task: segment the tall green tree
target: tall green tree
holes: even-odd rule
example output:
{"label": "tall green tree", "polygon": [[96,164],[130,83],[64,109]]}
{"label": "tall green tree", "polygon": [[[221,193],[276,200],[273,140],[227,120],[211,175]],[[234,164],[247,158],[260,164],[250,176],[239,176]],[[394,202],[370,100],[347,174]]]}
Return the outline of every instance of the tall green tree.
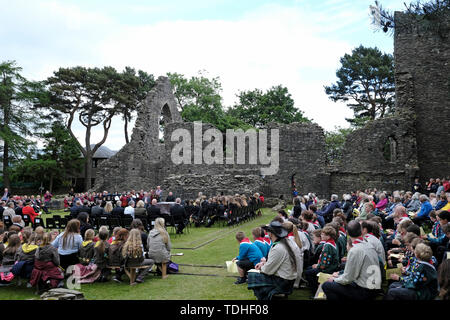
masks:
{"label": "tall green tree", "polygon": [[305,117],[302,111],[296,108],[292,97],[287,88],[280,85],[274,86],[265,92],[259,89],[241,92],[237,95],[239,102],[233,107],[228,110],[228,114],[256,128],[263,126],[271,122],[275,122],[287,124],[295,122],[310,122],[310,120]]}
{"label": "tall green tree", "polygon": [[21,75],[22,68],[16,65],[16,61],[8,61],[0,63],[0,138],[3,142],[1,148],[2,157],[3,183],[6,187],[10,188],[11,183],[10,174],[10,166],[11,162],[21,158],[34,143],[30,139],[41,126],[43,118],[38,114],[34,108],[40,100],[46,98],[45,91],[40,83],[29,81]]}
{"label": "tall green tree", "polygon": [[53,192],[55,185],[58,187],[68,182],[69,178],[77,174],[81,170],[84,161],[79,150],[78,144],[69,133],[67,129],[61,122],[54,121],[48,131],[40,135],[44,143],[44,148],[39,152],[31,153],[24,159],[17,163],[14,172],[14,176],[17,180],[21,180],[25,182],[30,181],[39,181],[47,185],[50,192]]}
{"label": "tall green tree", "polygon": [[207,78],[201,71],[198,76],[194,76],[189,79],[182,74],[172,73],[167,74],[174,90],[174,94],[183,120],[188,122],[199,121],[212,124],[218,129],[222,131],[233,128],[241,128],[245,129],[251,126],[227,113],[223,107],[221,94],[222,88],[219,77],[211,78]]}
{"label": "tall green tree", "polygon": [[125,142],[129,143],[128,125],[133,117],[133,113],[137,111],[138,106],[145,98],[148,93],[155,85],[154,76],[141,70],[136,73],[136,70],[130,67],[125,67],[124,71],[120,75],[117,85],[117,89],[112,93],[114,94],[113,98],[116,102],[117,106],[116,107],[118,113],[122,115],[122,119],[124,122],[124,132]]}
{"label": "tall green tree", "polygon": [[[119,86],[121,77],[117,71],[112,67],[96,68],[87,68],[79,66],[71,68],[61,68],[46,80],[51,99],[50,106],[66,116],[66,126],[70,135],[77,141],[78,146],[85,159],[85,190],[89,190],[92,185],[92,158],[96,151],[103,145],[107,138],[111,124],[113,116],[118,114],[117,103],[114,99]],[[84,147],[79,143],[73,131],[73,121],[78,114],[78,120],[85,128],[85,136]],[[102,139],[91,147],[91,134],[94,127],[101,126],[103,130],[103,135]]]}
{"label": "tall green tree", "polygon": [[327,159],[328,164],[335,164],[339,163],[342,157],[344,144],[349,133],[353,132],[353,128],[342,128],[338,127],[331,131],[325,131],[325,140]]}
{"label": "tall green tree", "polygon": [[329,86],[325,86],[325,92],[334,103],[340,101],[347,102],[347,106],[353,110],[354,114],[353,118],[345,119],[355,127],[361,127],[368,121],[378,119],[394,113],[395,99],[394,60],[392,54],[385,54],[376,48],[368,48],[361,45],[353,50],[351,54],[346,54],[340,59],[341,67],[337,70],[336,75],[339,81]]}

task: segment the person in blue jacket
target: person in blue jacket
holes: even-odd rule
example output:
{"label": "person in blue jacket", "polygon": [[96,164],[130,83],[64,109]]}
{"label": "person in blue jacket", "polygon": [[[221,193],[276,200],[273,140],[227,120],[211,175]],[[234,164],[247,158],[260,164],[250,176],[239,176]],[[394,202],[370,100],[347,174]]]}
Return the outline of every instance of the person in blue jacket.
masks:
{"label": "person in blue jacket", "polygon": [[320,211],[316,211],[317,217],[318,219],[322,227],[323,227],[325,223],[330,223],[333,217],[333,211],[336,209],[341,209],[341,205],[338,201],[338,196],[334,193],[331,197],[331,201],[325,208]]}
{"label": "person in blue jacket", "polygon": [[244,232],[239,231],[236,235],[236,239],[239,243],[239,255],[232,260],[233,262],[237,260],[237,268],[240,276],[234,284],[242,284],[246,282],[247,278],[247,273],[249,269],[254,269],[256,265],[260,262],[263,257],[261,250],[245,236]]}
{"label": "person in blue jacket", "polygon": [[413,219],[412,219],[414,223],[420,226],[422,225],[422,223],[429,219],[429,214],[433,209],[428,197],[427,196],[422,194],[421,196],[420,194],[419,201],[421,202],[421,206],[419,211],[416,214]]}
{"label": "person in blue jacket", "polygon": [[258,247],[265,258],[267,259],[268,253],[270,249],[270,245],[269,247],[265,239],[265,235],[264,231],[261,227],[257,227],[252,230],[252,235],[254,239],[254,244]]}

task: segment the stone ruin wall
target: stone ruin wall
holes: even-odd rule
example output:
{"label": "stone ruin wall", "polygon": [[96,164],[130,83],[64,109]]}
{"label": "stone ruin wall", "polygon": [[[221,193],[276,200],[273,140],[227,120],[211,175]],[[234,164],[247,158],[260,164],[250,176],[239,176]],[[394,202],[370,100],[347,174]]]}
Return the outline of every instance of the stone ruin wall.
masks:
{"label": "stone ruin wall", "polygon": [[[401,189],[408,191],[415,176],[419,176],[422,182],[430,177],[441,177],[450,175],[450,161],[448,155],[450,139],[446,125],[450,119],[450,40],[441,40],[440,36],[402,30],[395,33],[395,48],[396,114],[392,117],[376,120],[351,133],[345,142],[342,160],[338,166],[328,167],[326,162],[324,129],[315,124],[296,123],[287,125],[270,123],[266,129],[280,129],[279,171],[276,175],[261,177],[260,165],[200,165],[188,164],[174,165],[170,159],[171,151],[176,142],[170,141],[172,131],[180,128],[187,129],[193,137],[193,123],[182,122],[168,79],[161,77],[142,105],[129,144],[125,145],[115,156],[102,163],[96,178],[95,190],[123,191],[133,189],[150,189],[160,184],[164,190],[171,190],[181,198],[194,198],[200,190],[208,195],[263,192],[267,198],[279,198],[281,194],[287,199],[291,199],[291,176],[295,173],[296,186],[300,193],[314,192],[321,197],[328,197],[332,193],[341,194],[370,187],[390,191]],[[158,137],[160,114],[166,115],[170,123],[166,123],[164,143],[160,143]],[[391,143],[390,157],[384,156],[387,140]],[[404,15],[396,13],[396,19],[405,19]],[[211,125],[203,124],[203,131],[207,130]]]}
{"label": "stone ruin wall", "polygon": [[[450,118],[450,15],[446,20],[442,21],[443,29],[442,35],[432,31],[424,31],[419,28],[397,28],[394,38],[394,53],[396,70],[396,102],[399,109],[412,114],[416,131],[419,177],[422,182],[426,181],[430,178],[450,176],[450,159],[448,153],[450,149],[450,136],[448,125]],[[408,16],[401,13],[395,13],[396,25],[408,25]]]}
{"label": "stone ruin wall", "polygon": [[[298,123],[287,125],[280,125],[272,123],[268,125],[267,129],[278,129],[280,138],[279,153],[279,169],[277,174],[262,176],[260,169],[262,165],[240,164],[228,164],[198,165],[192,164],[168,165],[167,173],[171,172],[163,182],[167,190],[172,190],[176,193],[192,197],[196,196],[198,191],[205,190],[207,194],[226,194],[243,193],[247,194],[259,191],[270,197],[278,197],[282,194],[285,198],[291,196],[291,176],[295,173],[294,179],[298,190],[311,190],[325,196],[327,191],[323,177],[326,173],[325,156],[325,143],[323,129],[314,124],[303,124]],[[167,127],[166,150],[166,155],[170,154],[175,142],[168,141],[172,131],[181,128],[187,129],[193,137],[193,123],[172,123]],[[248,144],[250,140],[246,139],[246,163],[248,163]],[[211,125],[203,124],[203,131],[207,130]],[[191,156],[193,164],[193,151],[191,147]],[[269,145],[270,137],[269,133],[267,140]],[[235,160],[237,152],[235,144]],[[204,146],[208,144],[204,142]]]}

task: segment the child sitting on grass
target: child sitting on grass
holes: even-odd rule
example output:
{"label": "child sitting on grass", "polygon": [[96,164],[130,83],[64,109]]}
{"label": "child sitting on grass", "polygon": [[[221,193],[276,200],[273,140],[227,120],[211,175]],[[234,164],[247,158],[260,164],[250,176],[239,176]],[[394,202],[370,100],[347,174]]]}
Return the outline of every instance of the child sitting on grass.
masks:
{"label": "child sitting on grass", "polygon": [[316,264],[314,264],[306,269],[305,273],[305,277],[311,290],[313,295],[314,295],[317,290],[318,286],[318,279],[317,274],[320,272],[331,274],[338,270],[339,260],[339,256],[336,244],[334,239],[336,238],[336,232],[335,227],[330,225],[326,225],[321,231],[321,238],[324,242],[320,256]]}
{"label": "child sitting on grass", "polygon": [[442,300],[450,300],[450,259],[447,259],[443,261],[439,267],[438,272],[438,281],[440,290],[439,295],[439,299]]}
{"label": "child sitting on grass", "polygon": [[322,229],[316,229],[312,234],[313,254],[310,258],[309,263],[308,261],[308,266],[312,265],[318,261],[325,241],[322,241],[321,235],[322,231]]}
{"label": "child sitting on grass", "polygon": [[95,236],[95,232],[93,229],[89,229],[85,231],[84,237],[84,241],[83,241],[79,251],[79,256],[80,264],[86,266],[90,264],[94,256],[94,248],[95,244],[93,241]]}
{"label": "child sitting on grass", "polygon": [[420,242],[416,247],[414,252],[417,259],[418,266],[414,272],[404,277],[394,274],[391,275],[391,279],[397,281],[391,284],[385,298],[387,300],[432,300],[438,295],[438,289],[437,272],[434,266],[429,263],[432,256],[432,251],[430,247]]}
{"label": "child sitting on grass", "polygon": [[107,264],[110,245],[107,240],[108,240],[109,233],[107,229],[101,229],[101,227],[98,236],[100,240],[95,243],[94,250],[94,256],[93,261],[97,266],[100,271],[100,276],[97,280],[100,282],[104,282],[108,281],[108,277],[111,271],[107,268]]}
{"label": "child sitting on grass", "polygon": [[234,284],[242,284],[246,282],[248,270],[255,268],[256,264],[260,262],[263,257],[262,251],[245,236],[244,232],[240,231],[236,233],[236,239],[239,243],[239,255],[231,260],[236,262],[237,268],[240,276]]}
{"label": "child sitting on grass", "polygon": [[13,234],[8,234],[7,245],[6,249],[4,250],[3,255],[2,264],[0,268],[0,284],[9,285],[14,278],[14,276],[11,270],[15,262],[15,256],[17,251],[21,244],[21,241],[19,235],[15,233],[11,233]]}
{"label": "child sitting on grass", "polygon": [[123,246],[128,238],[129,232],[126,228],[120,228],[117,232],[116,237],[115,235],[115,240],[112,241],[110,246],[108,260],[109,258],[109,265],[114,267],[118,266],[120,268],[115,268],[115,277],[112,279],[120,284],[122,281],[122,277],[124,273],[124,270],[122,266],[122,261],[123,261],[121,253]]}
{"label": "child sitting on grass", "polygon": [[267,259],[267,256],[270,248],[266,245],[266,240],[265,242],[264,237],[265,235],[263,230],[261,227],[257,227],[252,230],[252,235],[254,240],[254,244],[258,247],[265,258]]}
{"label": "child sitting on grass", "polygon": [[23,243],[17,250],[15,258],[16,262],[12,269],[12,271],[15,277],[19,277],[27,279],[30,279],[33,268],[34,268],[35,254],[38,247],[37,242],[41,239],[38,239],[36,233],[29,231],[23,231]]}
{"label": "child sitting on grass", "polygon": [[116,227],[113,229],[112,236],[109,238],[108,243],[110,244],[114,241],[119,230],[121,230],[121,227]]}

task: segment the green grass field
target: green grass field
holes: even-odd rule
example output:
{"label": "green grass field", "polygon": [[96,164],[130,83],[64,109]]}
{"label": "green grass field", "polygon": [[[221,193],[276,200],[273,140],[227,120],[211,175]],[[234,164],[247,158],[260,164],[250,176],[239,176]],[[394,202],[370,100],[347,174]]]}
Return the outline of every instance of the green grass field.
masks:
{"label": "green grass field", "polygon": [[[126,274],[123,278],[123,283],[119,284],[112,281],[105,283],[83,284],[80,289],[87,299],[113,300],[117,299],[126,300],[131,299],[144,300],[148,299],[157,300],[256,300],[252,290],[248,290],[246,285],[233,285],[237,275],[228,273],[225,268],[187,266],[183,265],[200,265],[225,266],[225,261],[230,260],[237,255],[239,245],[235,238],[235,233],[242,230],[251,238],[251,229],[257,226],[268,223],[276,214],[269,209],[262,209],[263,215],[255,219],[239,225],[230,227],[221,227],[216,224],[211,228],[200,227],[200,228],[191,227],[189,231],[182,235],[171,234],[172,248],[172,253],[183,253],[183,256],[173,256],[172,260],[180,265],[180,273],[201,274],[203,275],[185,275],[179,274],[171,275],[165,280],[153,273],[147,276],[144,283],[134,286],[130,286]],[[25,282],[19,287],[15,282],[8,287],[0,287],[0,299],[7,300],[35,299],[39,298],[33,288],[26,288]],[[297,289],[288,299],[308,299],[310,295],[309,289]],[[43,215],[44,219],[55,214],[63,215],[68,214],[61,211],[53,211],[51,215]],[[206,242],[214,238],[218,239],[201,246]],[[193,248],[198,247],[194,250],[185,248]]]}

